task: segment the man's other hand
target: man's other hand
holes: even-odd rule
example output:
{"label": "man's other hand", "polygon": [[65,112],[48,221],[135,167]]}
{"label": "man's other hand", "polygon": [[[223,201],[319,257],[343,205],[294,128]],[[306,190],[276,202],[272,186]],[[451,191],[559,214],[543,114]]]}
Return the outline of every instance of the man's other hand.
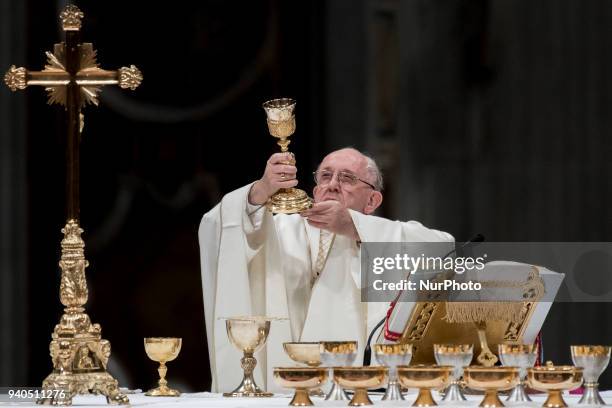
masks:
{"label": "man's other hand", "polygon": [[309,209],[300,213],[303,217],[307,218],[308,223],[314,227],[327,230],[331,232],[349,237],[357,241],[361,240],[360,239],[348,209],[339,202],[334,200],[329,200],[316,203]]}
{"label": "man's other hand", "polygon": [[248,199],[250,204],[255,205],[261,205],[267,202],[269,198],[281,188],[290,188],[295,186],[299,183],[296,178],[297,169],[294,164],[295,160],[291,153],[275,153],[269,158],[262,178],[254,183],[249,193]]}

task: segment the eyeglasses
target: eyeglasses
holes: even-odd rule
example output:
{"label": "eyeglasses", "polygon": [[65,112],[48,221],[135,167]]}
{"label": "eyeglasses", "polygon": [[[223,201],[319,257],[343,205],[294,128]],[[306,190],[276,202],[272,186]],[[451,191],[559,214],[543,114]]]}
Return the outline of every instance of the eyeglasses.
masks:
{"label": "eyeglasses", "polygon": [[[339,184],[343,185],[355,185],[359,180],[376,191],[376,187],[372,184],[358,177],[354,174],[346,171],[338,171],[337,174],[337,179]],[[326,185],[330,183],[334,176],[334,172],[329,170],[319,170],[313,172],[314,180],[317,185]]]}

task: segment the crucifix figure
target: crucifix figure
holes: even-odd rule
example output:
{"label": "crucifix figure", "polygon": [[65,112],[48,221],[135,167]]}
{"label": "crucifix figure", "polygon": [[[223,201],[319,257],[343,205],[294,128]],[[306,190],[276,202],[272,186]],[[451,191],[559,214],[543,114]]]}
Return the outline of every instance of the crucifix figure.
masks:
{"label": "crucifix figure", "polygon": [[118,84],[122,88],[136,89],[142,81],[142,75],[135,66],[121,68],[116,71],[109,71],[99,68],[96,59],[96,54],[91,43],[80,43],[81,19],[85,16],[75,5],[68,5],[60,15],[65,41],[54,46],[53,53],[47,52],[47,64],[42,71],[32,71],[11,66],[4,78],[6,85],[13,91],[32,85],[44,86],[48,94],[48,103],[63,105],[67,114],[66,167],[66,224],[62,231],[64,237],[61,242],[61,258],[59,264],[61,270],[60,299],[65,308],[59,323],[55,327],[50,345],[50,352],[53,364],[53,371],[43,382],[43,397],[37,401],[42,404],[70,405],[74,395],[91,393],[105,395],[109,404],[129,404],[128,398],[119,391],[118,383],[106,370],[110,352],[110,341],[102,339],[100,324],[92,324],[84,308],[88,295],[85,272],[88,263],[84,255],[84,242],[80,235],[84,232],[79,225],[79,146],[84,120],[81,110],[88,104],[98,105],[97,96],[102,86]]}

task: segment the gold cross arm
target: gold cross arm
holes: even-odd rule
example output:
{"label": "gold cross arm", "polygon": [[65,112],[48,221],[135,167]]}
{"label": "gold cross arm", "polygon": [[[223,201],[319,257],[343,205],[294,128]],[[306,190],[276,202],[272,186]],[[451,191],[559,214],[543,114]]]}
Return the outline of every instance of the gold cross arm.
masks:
{"label": "gold cross arm", "polygon": [[[75,82],[79,85],[84,86],[118,85],[122,88],[129,88],[133,90],[137,88],[142,80],[142,75],[138,69],[133,65],[130,67],[123,67],[116,71],[109,71],[96,68],[83,70],[77,73]],[[60,70],[29,71],[22,67],[17,68],[13,64],[7,72],[5,76],[5,83],[12,91],[21,90],[31,85],[52,86],[66,86],[70,81],[70,76],[66,71]]]}
{"label": "gold cross arm", "polygon": [[58,93],[60,87],[64,87],[74,80],[76,84],[83,88],[85,98],[85,102],[90,102],[97,105],[97,94],[99,91],[98,87],[106,85],[118,85],[122,88],[136,89],[142,81],[142,75],[138,68],[133,65],[129,67],[123,67],[115,71],[110,71],[101,69],[96,66],[90,66],[78,71],[74,78],[62,67],[54,67],[49,65],[42,71],[30,71],[22,67],[11,66],[7,72],[4,78],[6,85],[13,91],[25,89],[28,86],[37,85],[44,86],[50,94],[50,104],[55,102],[65,104],[62,97],[56,101],[52,94]]}

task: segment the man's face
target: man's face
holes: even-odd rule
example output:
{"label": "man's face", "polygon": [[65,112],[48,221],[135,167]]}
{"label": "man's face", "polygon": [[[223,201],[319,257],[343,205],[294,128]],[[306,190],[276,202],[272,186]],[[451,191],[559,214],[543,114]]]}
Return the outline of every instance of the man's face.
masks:
{"label": "man's face", "polygon": [[318,170],[327,170],[333,172],[334,175],[329,183],[315,186],[314,191],[314,201],[318,202],[330,200],[334,200],[338,201],[346,207],[367,214],[369,214],[374,211],[380,202],[372,204],[372,195],[380,195],[380,192],[375,191],[365,183],[358,181],[353,185],[339,183],[338,178],[338,172],[342,171],[351,173],[359,178],[371,183],[375,182],[368,173],[366,158],[357,151],[350,149],[343,149],[327,155],[321,163]]}

